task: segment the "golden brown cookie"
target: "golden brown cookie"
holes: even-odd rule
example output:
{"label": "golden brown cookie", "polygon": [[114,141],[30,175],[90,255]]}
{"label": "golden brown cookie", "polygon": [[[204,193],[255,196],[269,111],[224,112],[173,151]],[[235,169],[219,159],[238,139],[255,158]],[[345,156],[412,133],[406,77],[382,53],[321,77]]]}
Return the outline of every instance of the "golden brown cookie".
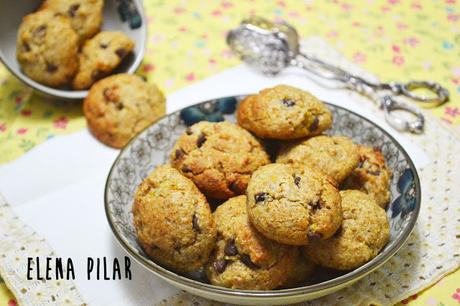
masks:
{"label": "golden brown cookie", "polygon": [[371,196],[356,190],[346,190],[340,192],[342,198],[343,220],[341,227],[334,236],[327,240],[321,241],[317,241],[305,247],[305,253],[308,258],[319,265],[330,268],[342,270],[349,270],[354,269],[366,263],[376,256],[389,240],[390,234],[389,224],[384,209],[377,205],[377,204]]}
{"label": "golden brown cookie", "polygon": [[341,187],[343,189],[354,189],[362,191],[374,197],[374,198],[378,205],[384,208],[386,207],[390,200],[390,183],[392,174],[390,169],[387,166],[383,154],[378,149],[366,146],[358,145],[358,151],[360,160],[357,168],[353,170],[349,177],[346,178]]}
{"label": "golden brown cookie", "polygon": [[127,74],[119,74],[110,76],[95,83],[91,88],[83,104],[83,109],[89,128],[95,137],[107,145],[117,148],[123,147],[134,136],[165,113],[165,98],[163,94],[154,84],[150,84],[146,82],[139,76]]}
{"label": "golden brown cookie", "polygon": [[318,136],[291,144],[284,148],[279,154],[277,158],[277,162],[282,163],[291,164],[298,167],[308,166],[323,173],[330,178],[333,183],[337,186],[356,168],[359,162],[359,156],[357,147],[353,143],[351,139],[343,136]]}
{"label": "golden brown cookie", "polygon": [[165,165],[156,168],[137,188],[133,209],[134,222],[139,243],[150,258],[158,263],[179,272],[189,272],[198,270],[202,265],[206,263],[215,243],[216,229],[210,208],[204,196],[189,179],[185,178],[175,168]]}
{"label": "golden brown cookie", "polygon": [[291,273],[287,273],[287,279],[282,286],[282,288],[292,288],[304,285],[309,281],[313,274],[315,269],[315,264],[309,260],[304,257],[303,254],[299,254],[297,261],[294,268]]}
{"label": "golden brown cookie", "polygon": [[42,10],[24,17],[18,31],[16,52],[18,61],[24,73],[32,79],[44,85],[55,87],[60,87],[69,84],[75,73],[78,67],[78,60],[77,56],[78,48],[78,36],[72,28],[68,18],[49,10]]}
{"label": "golden brown cookie", "polygon": [[122,61],[134,48],[134,42],[122,32],[111,32],[105,31],[99,33],[85,42],[79,55],[79,68],[72,83],[74,89],[87,89],[96,81],[106,76],[116,68]]}
{"label": "golden brown cookie", "polygon": [[191,179],[203,193],[210,197],[217,199],[225,199],[245,192],[250,176],[257,168],[270,162],[267,154],[257,139],[244,129],[234,124],[227,122],[221,122],[215,123],[203,121],[190,126],[186,131],[177,141],[171,153],[170,159],[172,166],[179,170],[182,174]]}
{"label": "golden brown cookie", "polygon": [[217,242],[209,263],[205,266],[205,271],[211,284],[231,288],[253,290],[268,290],[281,286],[287,279],[287,274],[291,275],[298,257],[298,252],[297,248],[277,243],[266,238],[255,230],[249,221],[246,209],[246,197],[242,195],[230,199],[216,209],[213,215],[217,226],[218,235]]}
{"label": "golden brown cookie", "polygon": [[285,140],[288,139],[296,139],[308,136],[318,135],[332,126],[332,115],[326,105],[310,94],[297,88],[285,85],[279,85],[272,88],[265,89],[261,91],[257,95],[249,96],[242,101],[238,107],[237,114],[238,123],[243,127],[261,138],[268,138]]}
{"label": "golden brown cookie", "polygon": [[70,18],[71,24],[74,29],[78,34],[80,43],[96,34],[99,30],[103,19],[103,12],[104,0],[45,0],[40,9],[49,9],[58,12],[67,16]]}
{"label": "golden brown cookie", "polygon": [[323,176],[306,167],[302,168],[297,168],[284,164],[269,164],[255,171],[252,176],[247,189],[247,206],[249,217],[256,229],[268,238],[281,243],[296,245],[306,245],[312,241],[329,238],[340,226],[342,217],[340,196],[338,190]]}

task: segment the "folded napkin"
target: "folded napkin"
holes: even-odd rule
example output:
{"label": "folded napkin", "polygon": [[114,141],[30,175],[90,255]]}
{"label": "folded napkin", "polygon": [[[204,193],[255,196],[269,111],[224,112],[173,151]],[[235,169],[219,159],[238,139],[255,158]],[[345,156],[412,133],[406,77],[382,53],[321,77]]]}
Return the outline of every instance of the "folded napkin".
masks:
{"label": "folded napkin", "polygon": [[[86,130],[72,135],[51,139],[15,162],[0,167],[0,190],[11,205],[9,214],[0,216],[1,223],[8,224],[14,220],[20,224],[26,224],[44,238],[59,256],[73,259],[76,269],[75,288],[86,303],[97,305],[141,305],[182,303],[186,305],[210,305],[209,301],[179,291],[132,261],[132,280],[100,281],[86,278],[86,257],[123,258],[126,254],[115,241],[106,220],[103,202],[105,180],[111,165],[118,152],[99,144]],[[226,71],[168,96],[167,111],[171,112],[194,103],[221,96],[250,93],[282,82],[306,89],[323,100],[343,106],[371,119],[391,133],[405,148],[415,163],[420,175],[422,187],[422,209],[415,229],[405,246],[381,268],[353,285],[338,292],[311,302],[312,305],[354,304],[371,304],[386,305],[393,304],[429,286],[459,266],[460,234],[460,219],[456,217],[460,208],[457,182],[460,182],[460,142],[457,136],[428,114],[425,133],[421,135],[399,134],[384,122],[383,115],[373,103],[360,95],[343,90],[334,90],[335,84],[325,84],[295,69],[289,69],[276,78],[265,77],[242,65]],[[35,304],[26,299],[30,282],[24,281],[25,274],[12,273],[8,271],[24,271],[25,257],[34,255],[29,243],[20,237],[21,233],[14,230],[4,231],[0,226],[0,254],[5,251],[5,241],[17,239],[22,242],[12,248],[25,247],[18,261],[13,256],[0,260],[0,271],[7,284],[22,304]],[[302,43],[309,53],[341,66],[347,70],[371,79],[375,78],[347,61],[321,39],[313,38]],[[38,283],[42,299],[49,299],[56,294],[55,289]],[[20,296],[21,286],[28,290]],[[49,254],[48,249],[40,255]]]}

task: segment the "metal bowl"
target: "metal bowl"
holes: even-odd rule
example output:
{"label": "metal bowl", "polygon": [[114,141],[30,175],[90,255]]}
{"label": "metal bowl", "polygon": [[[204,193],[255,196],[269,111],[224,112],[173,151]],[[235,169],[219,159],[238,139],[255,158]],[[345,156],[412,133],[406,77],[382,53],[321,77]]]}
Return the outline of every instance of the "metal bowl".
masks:
{"label": "metal bowl", "polygon": [[[143,131],[128,144],[120,153],[113,165],[108,176],[105,189],[105,205],[106,215],[111,228],[122,247],[147,269],[177,287],[203,297],[224,302],[238,304],[265,305],[295,303],[320,297],[336,291],[352,284],[380,267],[394,255],[403,245],[414,228],[420,209],[421,193],[420,184],[414,164],[404,149],[391,135],[369,120],[351,111],[338,106],[326,103],[333,114],[333,127],[326,132],[330,135],[343,135],[352,138],[355,143],[376,147],[382,151],[388,166],[393,172],[391,184],[391,202],[387,208],[387,214],[390,225],[390,240],[377,257],[355,270],[339,273],[333,273],[329,270],[321,270],[313,282],[291,289],[261,291],[232,289],[210,285],[195,274],[180,275],[159,265],[147,257],[137,242],[133,223],[132,208],[135,191],[138,185],[156,166],[168,162],[169,153],[177,139],[186,129],[188,119],[182,111],[182,119],[179,111],[163,117]],[[209,112],[214,112],[224,103],[228,103],[232,98],[235,104],[244,97],[229,97],[208,101],[193,106],[195,112],[201,112],[205,115]],[[226,121],[235,122],[234,107],[223,115]]]}
{"label": "metal bowl", "polygon": [[[68,90],[49,87],[41,84],[31,79],[22,72],[16,57],[16,39],[19,26],[24,16],[33,12],[41,5],[42,0],[17,0],[13,1],[5,0],[0,0],[0,59],[3,63],[13,74],[27,85],[46,96],[69,100],[84,99],[89,91],[85,90]],[[120,1],[112,0],[106,0],[104,6],[104,17],[102,26],[102,30],[123,32],[134,40],[135,46],[133,53],[123,60],[122,64],[113,73],[134,73],[140,64],[143,58],[147,35],[147,26],[143,8],[140,0],[130,0],[127,2],[132,2],[141,18],[141,26],[135,29],[131,29],[128,21],[123,22],[118,12],[117,8]]]}

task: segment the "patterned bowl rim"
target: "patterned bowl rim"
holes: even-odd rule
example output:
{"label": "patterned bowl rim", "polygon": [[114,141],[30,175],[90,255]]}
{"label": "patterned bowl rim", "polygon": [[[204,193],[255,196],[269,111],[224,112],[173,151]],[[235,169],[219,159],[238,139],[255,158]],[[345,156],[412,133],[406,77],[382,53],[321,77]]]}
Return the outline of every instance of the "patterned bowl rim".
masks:
{"label": "patterned bowl rim", "polygon": [[420,211],[421,203],[421,190],[419,177],[415,166],[411,158],[401,144],[390,134],[381,127],[375,123],[361,115],[341,106],[323,101],[327,106],[335,107],[350,113],[367,122],[378,129],[391,140],[402,153],[409,166],[412,171],[414,180],[416,199],[415,207],[402,233],[398,235],[392,245],[380,253],[370,261],[356,269],[347,273],[332,279],[311,285],[287,289],[271,290],[243,290],[227,288],[204,283],[181,275],[162,267],[146,257],[143,256],[126,241],[122,233],[117,231],[109,206],[108,195],[110,191],[108,187],[112,177],[113,172],[120,159],[130,147],[131,143],[143,134],[147,130],[165,118],[179,113],[184,108],[198,106],[202,104],[220,99],[233,98],[240,98],[249,95],[228,96],[211,99],[193,104],[168,114],[161,117],[138,133],[118,154],[111,167],[106,181],[104,195],[104,203],[106,216],[111,229],[114,234],[116,239],[121,246],[126,251],[142,266],[167,281],[185,288],[190,287],[196,291],[209,292],[219,295],[224,295],[235,298],[253,298],[258,299],[291,297],[305,295],[309,295],[321,292],[332,292],[337,287],[340,289],[362,278],[380,267],[385,263],[402,247],[409,237],[415,226]]}

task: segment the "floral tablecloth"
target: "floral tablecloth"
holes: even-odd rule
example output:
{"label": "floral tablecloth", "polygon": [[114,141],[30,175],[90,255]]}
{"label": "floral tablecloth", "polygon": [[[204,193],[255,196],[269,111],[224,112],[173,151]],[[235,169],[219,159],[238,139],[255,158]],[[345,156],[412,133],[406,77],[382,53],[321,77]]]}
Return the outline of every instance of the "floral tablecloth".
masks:
{"label": "floral tablecloth", "polygon": [[[395,80],[400,81],[430,79],[441,83],[451,91],[451,102],[432,110],[435,115],[460,133],[460,0],[418,0],[307,1],[224,0],[204,1],[188,1],[144,0],[149,25],[149,35],[146,55],[138,73],[157,83],[167,94],[173,91],[239,63],[238,59],[233,56],[225,44],[225,36],[228,29],[235,27],[244,16],[255,14],[271,19],[285,19],[295,26],[303,38],[312,35],[321,36],[348,57],[385,81]],[[85,128],[85,122],[81,109],[81,103],[75,102],[53,101],[37,96],[0,65],[0,164],[12,161],[48,139]],[[431,288],[401,303],[415,305],[460,305],[460,272],[456,271]],[[0,277],[0,306],[16,304],[14,298],[2,283]]]}

